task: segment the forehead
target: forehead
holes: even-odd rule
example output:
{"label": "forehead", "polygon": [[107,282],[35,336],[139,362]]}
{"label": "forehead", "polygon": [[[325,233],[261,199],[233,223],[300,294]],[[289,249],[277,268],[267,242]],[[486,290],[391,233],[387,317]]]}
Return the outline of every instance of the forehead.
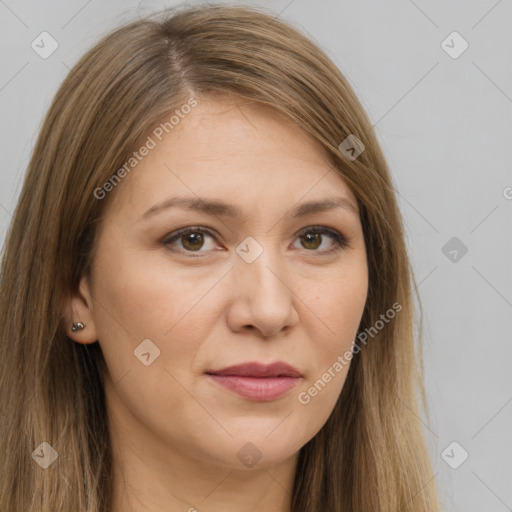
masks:
{"label": "forehead", "polygon": [[251,206],[255,199],[266,199],[274,204],[295,203],[303,197],[310,200],[327,195],[344,195],[356,204],[355,196],[339,174],[333,169],[321,145],[294,123],[272,108],[243,100],[199,98],[197,106],[160,140],[150,134],[154,146],[130,174],[116,193],[121,204],[127,202],[139,212],[171,195],[180,195],[223,198],[228,202]]}

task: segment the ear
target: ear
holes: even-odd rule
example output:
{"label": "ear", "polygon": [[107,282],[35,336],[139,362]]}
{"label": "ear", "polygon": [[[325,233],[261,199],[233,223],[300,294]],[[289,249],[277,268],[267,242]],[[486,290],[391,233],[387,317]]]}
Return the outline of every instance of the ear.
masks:
{"label": "ear", "polygon": [[[77,292],[73,292],[65,299],[63,307],[63,320],[65,323],[65,332],[69,338],[79,343],[86,344],[90,344],[97,341],[97,333],[94,321],[92,296],[90,284],[88,277],[83,276],[80,281]],[[84,323],[84,329],[74,332],[72,330],[72,324],[79,322]]]}

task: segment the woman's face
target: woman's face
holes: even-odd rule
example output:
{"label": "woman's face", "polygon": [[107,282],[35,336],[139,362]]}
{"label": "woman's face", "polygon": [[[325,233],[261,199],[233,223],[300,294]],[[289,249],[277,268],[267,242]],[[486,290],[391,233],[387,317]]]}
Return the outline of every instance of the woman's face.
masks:
{"label": "woman's face", "polygon": [[[110,201],[98,233],[91,280],[81,280],[80,296],[73,299],[75,319],[86,323],[86,329],[71,336],[82,344],[98,340],[107,363],[106,387],[107,403],[114,427],[135,445],[144,438],[144,450],[165,461],[175,453],[207,463],[234,468],[266,467],[289,459],[320,430],[332,412],[346,378],[350,359],[343,355],[352,348],[367,297],[367,265],[364,240],[355,197],[326,159],[319,147],[304,132],[268,108],[205,98],[161,140],[152,135],[155,144],[104,201]],[[312,206],[330,200],[330,207]],[[250,365],[233,370],[221,370],[238,365]],[[206,211],[201,205],[217,203]]]}

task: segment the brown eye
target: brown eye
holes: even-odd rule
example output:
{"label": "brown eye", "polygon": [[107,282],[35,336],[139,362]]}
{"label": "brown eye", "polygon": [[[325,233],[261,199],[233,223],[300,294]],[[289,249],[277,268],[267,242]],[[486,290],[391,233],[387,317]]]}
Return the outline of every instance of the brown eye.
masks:
{"label": "brown eye", "polygon": [[[214,239],[215,239],[214,235],[207,230],[202,228],[196,228],[192,227],[182,229],[172,234],[161,243],[166,246],[174,250],[191,253],[193,252],[200,253],[206,252],[215,247]],[[208,239],[212,240],[208,247]]]}
{"label": "brown eye", "polygon": [[309,233],[300,237],[303,239],[303,244],[305,248],[314,250],[318,248],[320,245],[322,241],[322,237],[323,236],[318,233],[310,234]]}
{"label": "brown eye", "polygon": [[[189,253],[197,253],[196,256],[202,256],[211,250],[215,249],[215,235],[206,229],[198,227],[187,227],[170,234],[166,239],[162,241],[163,245],[176,252]],[[319,226],[313,226],[304,230],[299,234],[297,239],[302,246],[297,249],[304,249],[309,252],[321,254],[330,254],[350,245],[347,240],[340,232],[330,228]],[[208,239],[210,239],[210,245],[208,245]],[[328,243],[330,238],[331,244]]]}
{"label": "brown eye", "polygon": [[181,239],[183,247],[188,250],[195,251],[199,250],[203,246],[204,242],[203,234],[201,233],[191,232],[193,233],[186,234],[181,236]]}
{"label": "brown eye", "polygon": [[[340,250],[349,245],[347,239],[339,232],[329,228],[318,226],[314,226],[304,230],[299,235],[299,239],[303,248],[309,251],[321,254],[328,254]],[[330,239],[334,242],[331,246],[322,250],[317,250],[320,246],[324,245],[324,239]]]}

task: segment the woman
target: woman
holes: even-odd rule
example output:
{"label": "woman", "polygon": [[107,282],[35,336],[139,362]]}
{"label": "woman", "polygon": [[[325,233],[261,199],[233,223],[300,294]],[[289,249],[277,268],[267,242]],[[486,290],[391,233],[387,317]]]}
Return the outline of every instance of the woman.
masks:
{"label": "woman", "polygon": [[320,49],[289,25],[253,8],[210,6],[184,9],[129,24],[110,33],[80,60],[59,89],[42,127],[7,238],[2,264],[1,312],[2,478],[0,510],[24,512],[70,510],[91,512],[257,510],[288,512],[402,511],[431,512],[439,509],[418,415],[417,392],[424,393],[413,338],[413,277],[405,248],[402,222],[386,163],[369,120],[345,78]]}

